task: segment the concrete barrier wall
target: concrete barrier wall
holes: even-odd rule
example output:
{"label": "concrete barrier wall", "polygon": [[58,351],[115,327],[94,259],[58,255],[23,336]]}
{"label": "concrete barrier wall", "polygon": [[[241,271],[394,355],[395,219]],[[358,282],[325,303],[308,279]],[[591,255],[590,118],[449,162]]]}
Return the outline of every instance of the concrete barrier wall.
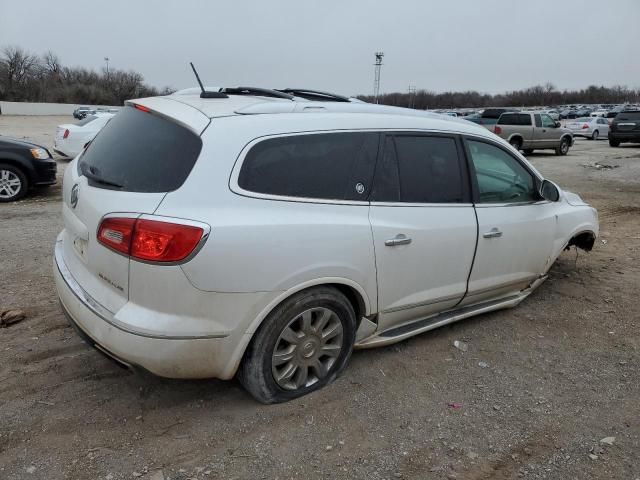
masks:
{"label": "concrete barrier wall", "polygon": [[[0,114],[5,115],[71,115],[76,108],[80,105],[72,104],[42,103],[16,102],[10,102],[0,101]],[[106,108],[118,108],[120,107],[108,106],[102,106],[82,105],[83,106]]]}

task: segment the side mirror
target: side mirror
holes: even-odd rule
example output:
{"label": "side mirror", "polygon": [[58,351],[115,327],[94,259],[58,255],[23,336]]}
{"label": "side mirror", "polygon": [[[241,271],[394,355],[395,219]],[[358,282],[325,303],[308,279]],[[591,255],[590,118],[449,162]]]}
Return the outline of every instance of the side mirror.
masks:
{"label": "side mirror", "polygon": [[556,202],[560,199],[560,194],[558,188],[551,182],[547,180],[543,180],[543,181],[540,187],[539,193],[542,198],[548,201]]}
{"label": "side mirror", "polygon": [[555,123],[555,128],[557,128],[561,127],[561,122],[557,121]]}

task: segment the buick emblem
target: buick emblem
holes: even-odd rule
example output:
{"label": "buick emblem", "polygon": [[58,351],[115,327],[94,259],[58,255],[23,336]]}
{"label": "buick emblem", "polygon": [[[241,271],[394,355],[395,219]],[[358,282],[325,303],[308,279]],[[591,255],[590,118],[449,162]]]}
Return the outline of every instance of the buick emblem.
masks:
{"label": "buick emblem", "polygon": [[76,184],[72,187],[70,201],[71,206],[75,209],[77,205],[78,201],[79,184]]}

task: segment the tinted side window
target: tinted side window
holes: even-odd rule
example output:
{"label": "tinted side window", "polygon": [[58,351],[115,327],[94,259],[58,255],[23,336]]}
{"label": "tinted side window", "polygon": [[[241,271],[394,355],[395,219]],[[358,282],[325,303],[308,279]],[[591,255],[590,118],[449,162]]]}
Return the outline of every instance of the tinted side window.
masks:
{"label": "tinted side window", "polygon": [[519,123],[520,125],[531,126],[531,115],[527,114],[520,114],[518,115],[519,119]]}
{"label": "tinted side window", "polygon": [[512,156],[498,147],[482,142],[468,140],[467,142],[474,168],[478,186],[480,203],[510,203],[529,202],[539,200],[532,175]]}
{"label": "tinted side window", "polygon": [[536,127],[540,127],[542,126],[542,122],[541,119],[540,114],[534,114],[535,125]]}
{"label": "tinted side window", "polygon": [[396,149],[393,138],[390,136],[385,139],[385,144],[382,156],[378,160],[375,170],[374,186],[371,197],[371,201],[388,202],[400,202],[400,195]]}
{"label": "tinted side window", "polygon": [[500,125],[518,125],[519,123],[519,115],[517,114],[506,114],[506,113],[501,115],[497,123]]}
{"label": "tinted side window", "polygon": [[247,153],[238,178],[238,185],[245,190],[260,193],[285,196],[341,200],[366,200],[370,190],[377,152],[379,135],[375,133],[328,133],[287,136],[269,139],[258,143]]}
{"label": "tinted side window", "polygon": [[402,135],[395,137],[396,152],[398,161],[400,196],[402,202],[419,203],[460,203],[464,201],[463,178],[455,139],[448,137],[424,136],[409,136]]}

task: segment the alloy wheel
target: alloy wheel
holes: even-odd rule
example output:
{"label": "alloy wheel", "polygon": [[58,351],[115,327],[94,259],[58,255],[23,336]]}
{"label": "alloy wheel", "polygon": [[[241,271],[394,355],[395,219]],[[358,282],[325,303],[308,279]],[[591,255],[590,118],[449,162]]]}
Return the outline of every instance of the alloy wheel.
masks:
{"label": "alloy wheel", "polygon": [[0,170],[0,198],[5,199],[10,199],[16,197],[20,192],[22,188],[22,182],[18,176],[12,171],[2,169],[4,170]]}
{"label": "alloy wheel", "polygon": [[340,319],[334,311],[324,307],[316,307],[303,312],[291,320],[283,330],[276,342],[272,356],[272,370],[273,378],[280,387],[286,390],[295,390],[308,387],[325,378],[340,355],[343,347],[343,327]]}

